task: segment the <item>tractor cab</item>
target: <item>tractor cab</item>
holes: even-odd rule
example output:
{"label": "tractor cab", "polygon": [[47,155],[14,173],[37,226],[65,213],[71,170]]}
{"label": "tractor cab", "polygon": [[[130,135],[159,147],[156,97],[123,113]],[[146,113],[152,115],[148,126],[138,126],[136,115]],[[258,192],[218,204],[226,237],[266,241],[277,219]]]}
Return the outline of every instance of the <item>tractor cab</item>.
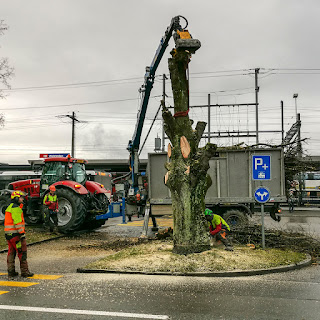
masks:
{"label": "tractor cab", "polygon": [[43,168],[40,184],[41,186],[41,193],[45,192],[49,186],[59,181],[67,180],[74,181],[84,186],[87,180],[85,168],[85,160],[70,158],[49,158],[45,160],[45,164]]}

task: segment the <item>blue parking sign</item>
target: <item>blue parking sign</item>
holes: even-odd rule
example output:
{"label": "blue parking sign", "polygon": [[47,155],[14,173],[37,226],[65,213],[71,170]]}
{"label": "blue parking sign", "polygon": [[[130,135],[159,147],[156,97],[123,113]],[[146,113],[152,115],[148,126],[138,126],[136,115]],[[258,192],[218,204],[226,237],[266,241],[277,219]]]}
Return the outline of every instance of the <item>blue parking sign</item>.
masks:
{"label": "blue parking sign", "polygon": [[252,164],[253,180],[270,180],[271,178],[271,156],[269,155],[252,155]]}

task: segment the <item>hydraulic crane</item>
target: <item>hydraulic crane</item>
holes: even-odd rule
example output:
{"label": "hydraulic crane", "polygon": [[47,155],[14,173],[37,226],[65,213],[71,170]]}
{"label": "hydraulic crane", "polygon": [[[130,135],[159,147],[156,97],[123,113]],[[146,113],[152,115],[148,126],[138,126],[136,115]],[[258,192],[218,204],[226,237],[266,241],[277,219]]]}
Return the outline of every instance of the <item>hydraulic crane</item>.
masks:
{"label": "hydraulic crane", "polygon": [[[127,202],[126,209],[129,219],[133,214],[137,212],[138,206],[143,206],[140,199],[138,180],[139,170],[139,154],[140,142],[144,121],[151,92],[154,83],[156,71],[172,36],[175,41],[175,50],[188,50],[191,54],[201,47],[200,41],[196,39],[193,39],[187,29],[188,23],[187,19],[182,16],[175,16],[172,20],[160,42],[153,59],[151,65],[146,67],[146,72],[144,78],[144,84],[140,87],[139,91],[142,95],[141,104],[138,113],[137,121],[134,133],[132,138],[129,142],[127,149],[130,153],[131,181],[130,188],[127,195],[126,202]],[[180,22],[180,17],[184,20],[186,24],[184,28],[181,27]]]}

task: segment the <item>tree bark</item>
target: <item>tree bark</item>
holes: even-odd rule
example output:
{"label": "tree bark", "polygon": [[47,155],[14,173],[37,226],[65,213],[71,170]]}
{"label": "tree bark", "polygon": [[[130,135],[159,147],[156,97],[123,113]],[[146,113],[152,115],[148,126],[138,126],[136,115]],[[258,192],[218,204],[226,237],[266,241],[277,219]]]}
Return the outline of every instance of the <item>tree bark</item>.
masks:
{"label": "tree bark", "polygon": [[169,60],[169,66],[171,82],[174,100],[174,115],[163,105],[162,112],[165,131],[171,142],[171,156],[166,165],[168,172],[166,178],[166,185],[170,188],[172,201],[174,224],[174,245],[173,252],[179,254],[186,254],[200,252],[210,249],[210,244],[208,234],[207,225],[203,214],[205,207],[205,195],[212,182],[207,172],[209,168],[209,160],[215,153],[216,149],[216,145],[208,143],[205,147],[199,149],[199,143],[206,126],[206,122],[198,122],[194,130],[192,127],[193,121],[188,117],[189,103],[189,92],[187,74],[187,69],[190,58],[190,53],[186,51],[178,51],[172,50],[172,56]]}

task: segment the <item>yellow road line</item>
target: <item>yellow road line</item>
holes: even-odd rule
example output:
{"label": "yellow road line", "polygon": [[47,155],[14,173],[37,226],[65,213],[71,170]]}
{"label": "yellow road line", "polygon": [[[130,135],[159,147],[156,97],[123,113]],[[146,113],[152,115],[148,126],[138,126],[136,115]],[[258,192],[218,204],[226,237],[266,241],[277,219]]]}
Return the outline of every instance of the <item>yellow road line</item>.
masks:
{"label": "yellow road line", "polygon": [[55,280],[64,276],[60,275],[46,275],[36,274],[32,277],[29,277],[29,279],[34,279],[49,280]]}
{"label": "yellow road line", "polygon": [[[64,276],[62,275],[48,275],[36,274],[32,277],[28,277],[29,279],[33,279],[50,280],[55,280],[60,278]],[[0,273],[0,275],[8,275],[8,273]]]}
{"label": "yellow road line", "polygon": [[0,291],[0,295],[3,294],[10,292],[8,291]]}
{"label": "yellow road line", "polygon": [[0,286],[17,287],[28,287],[39,284],[40,283],[30,282],[25,282],[9,281],[0,281]]}

